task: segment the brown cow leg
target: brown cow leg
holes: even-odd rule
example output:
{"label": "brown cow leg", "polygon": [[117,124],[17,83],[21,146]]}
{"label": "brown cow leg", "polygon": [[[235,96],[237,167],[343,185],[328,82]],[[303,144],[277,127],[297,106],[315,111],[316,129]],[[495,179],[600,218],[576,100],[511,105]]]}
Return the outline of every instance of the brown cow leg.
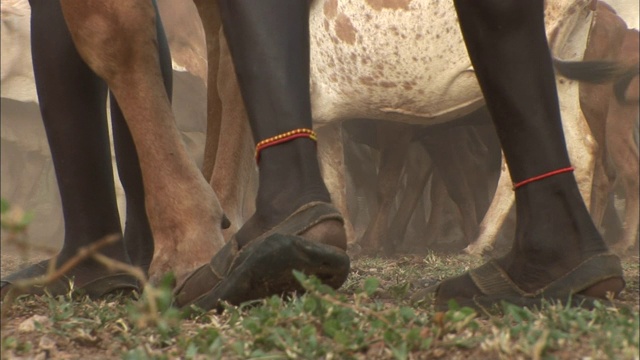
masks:
{"label": "brown cow leg", "polygon": [[[144,201],[144,188],[142,180],[142,174],[136,149],[132,137],[114,94],[110,92],[111,113],[114,147],[119,177],[125,191],[126,203],[126,214],[124,234],[123,238],[129,257],[134,265],[140,266],[147,272],[152,260],[154,248],[152,233],[146,213],[146,207]],[[164,82],[164,87],[170,100],[172,97],[172,72],[171,57],[167,40],[161,22],[157,22],[156,27],[161,69]]]}
{"label": "brown cow leg", "polygon": [[[296,0],[236,0],[219,2],[225,33],[233,59],[255,142],[298,128],[312,128],[309,89],[309,53],[308,2]],[[256,212],[235,236],[241,247],[283,220],[301,206],[313,201],[331,202],[329,194],[322,180],[316,152],[316,144],[305,137],[276,146],[270,147],[261,152],[259,167],[259,188],[256,203]],[[343,248],[346,244],[335,244]]]}
{"label": "brown cow leg", "polygon": [[207,129],[202,170],[205,179],[211,179],[213,174],[221,132],[222,102],[219,94],[217,90],[218,82],[218,68],[219,64],[216,60],[220,58],[221,51],[220,44],[221,22],[217,1],[201,0],[194,0],[199,15],[204,29],[207,51]]}
{"label": "brown cow leg", "polygon": [[615,165],[617,172],[625,193],[624,228],[622,239],[611,247],[619,254],[624,254],[636,245],[638,237],[638,228],[640,216],[640,201],[638,191],[640,185],[638,177],[639,171],[639,165],[638,146],[635,141],[634,134],[637,130],[634,123],[638,117],[638,104],[629,105],[620,103],[612,97],[607,118],[607,146],[612,160]]}
{"label": "brown cow leg", "polygon": [[164,88],[158,54],[155,12],[151,1],[143,2],[62,0],[63,12],[75,44],[82,57],[93,70],[105,80],[115,95],[124,114],[139,157],[145,193],[145,204],[154,239],[154,254],[150,269],[151,279],[156,280],[166,271],[174,271],[179,279],[191,270],[209,259],[223,244],[220,225],[222,214],[217,198],[186,150],[176,127],[168,98]]}
{"label": "brown cow leg", "polygon": [[[31,38],[33,62],[41,112],[51,151],[60,193],[65,223],[65,235],[64,242],[57,259],[57,264],[61,265],[75,255],[80,248],[111,234],[122,234],[116,202],[105,108],[107,89],[106,84],[93,73],[82,60],[75,49],[65,23],[58,1],[42,0],[32,0]],[[75,288],[81,288],[90,281],[107,274],[107,269],[88,259],[66,275],[75,278]],[[122,241],[105,248],[100,252],[114,259],[125,262],[129,261]],[[47,268],[35,265],[21,272],[9,276],[7,281],[13,281],[26,277],[42,275]],[[3,282],[2,297],[6,296],[6,288]]]}
{"label": "brown cow leg", "polygon": [[[504,151],[512,179],[517,182],[570,165],[565,145],[549,51],[544,33],[543,16],[543,1],[492,1],[456,0],[455,3],[466,44]],[[607,247],[596,229],[582,200],[572,173],[564,173],[522,186],[516,192],[517,230],[513,249],[508,255],[471,272],[441,283],[437,299],[439,304],[446,304],[448,299],[470,300],[475,296],[513,297],[523,300],[522,293],[538,295],[537,289],[558,298],[578,293],[605,298],[607,292],[618,293],[624,286],[619,259],[612,255],[607,255]],[[505,277],[504,270],[517,287],[504,283],[498,287],[494,281]]]}
{"label": "brown cow leg", "polygon": [[[639,182],[638,176],[639,172],[639,159],[637,138],[639,107],[638,107],[640,83],[637,71],[625,88],[623,94],[626,101],[622,102],[616,98],[611,101],[606,123],[607,145],[612,159],[624,187],[626,203],[625,207],[623,239],[613,248],[621,254],[630,248],[638,246],[638,240],[640,216],[640,196],[638,192]],[[630,29],[626,32],[620,53],[619,59],[638,69],[639,43],[639,35],[637,30]]]}

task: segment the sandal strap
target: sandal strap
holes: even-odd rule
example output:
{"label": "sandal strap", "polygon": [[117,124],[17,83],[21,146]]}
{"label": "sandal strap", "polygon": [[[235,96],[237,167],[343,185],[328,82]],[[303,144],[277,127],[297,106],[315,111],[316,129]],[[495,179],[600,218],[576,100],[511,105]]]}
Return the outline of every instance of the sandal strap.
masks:
{"label": "sandal strap", "polygon": [[259,242],[274,234],[293,235],[299,235],[318,224],[328,220],[337,220],[344,224],[344,219],[337,209],[330,204],[323,202],[310,202],[300,207],[292,214],[284,220],[258,237],[252,240],[241,249],[238,249],[237,241],[234,237],[215,255],[209,263],[212,271],[217,277],[222,278],[229,274],[237,265],[234,260],[238,258],[239,253],[251,247],[251,245]]}
{"label": "sandal strap", "polygon": [[[109,273],[92,280],[81,286],[74,286],[74,292],[88,296],[92,299],[96,299],[119,290],[129,290],[140,291],[139,283],[135,277],[127,273]],[[67,294],[71,289],[71,280],[69,276],[65,275],[45,285],[36,285],[24,290],[32,295],[42,295],[48,293],[54,296]],[[20,271],[14,273],[1,280],[1,287],[11,286],[16,282],[22,280],[41,276],[47,273],[50,260],[44,260]]]}
{"label": "sandal strap", "polygon": [[602,281],[613,278],[619,278],[623,281],[623,272],[619,256],[609,252],[593,255],[584,261],[567,273],[540,290],[536,291],[536,295],[555,298],[568,294],[576,294]]}
{"label": "sandal strap", "polygon": [[[299,235],[320,223],[329,220],[337,220],[344,224],[344,219],[338,210],[329,203],[316,201],[305,204],[284,220],[258,237],[252,240],[240,250],[235,236],[220,249],[213,257],[209,263],[202,266],[190,274],[174,291],[175,303],[181,306],[187,303],[192,303],[194,298],[200,296],[189,293],[199,291],[197,286],[189,286],[189,284],[208,284],[209,289],[213,289],[237,267],[239,266],[243,258],[242,253],[249,250],[273,234],[294,235]],[[201,296],[208,292],[204,291]]]}
{"label": "sandal strap", "polygon": [[521,289],[513,282],[509,276],[496,262],[492,260],[475,269],[469,271],[469,275],[477,287],[486,295],[499,295],[522,296],[528,295],[527,293]]}
{"label": "sandal strap", "polygon": [[544,287],[532,293],[523,290],[515,284],[506,272],[499,264],[492,260],[477,268],[469,271],[470,276],[476,286],[487,296],[516,296],[533,298],[538,297],[560,298],[576,294],[604,280],[618,277],[622,279],[623,275],[619,257],[613,253],[608,252],[595,255],[585,260],[573,269]]}

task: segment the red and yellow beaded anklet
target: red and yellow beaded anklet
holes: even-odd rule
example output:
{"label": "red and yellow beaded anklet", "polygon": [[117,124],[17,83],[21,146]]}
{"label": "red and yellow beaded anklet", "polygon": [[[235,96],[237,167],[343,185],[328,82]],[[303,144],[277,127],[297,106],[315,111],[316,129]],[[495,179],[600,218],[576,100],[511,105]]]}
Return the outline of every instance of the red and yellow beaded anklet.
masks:
{"label": "red and yellow beaded anklet", "polygon": [[276,145],[293,140],[299,138],[305,137],[317,142],[317,134],[312,130],[304,128],[300,128],[283,133],[263,140],[257,143],[255,153],[256,162],[258,162],[260,157],[260,151],[268,147]]}
{"label": "red and yellow beaded anklet", "polygon": [[570,172],[574,171],[574,168],[570,166],[570,167],[563,168],[559,169],[530,178],[513,184],[513,190],[515,190],[527,184],[540,180],[556,175],[568,172]]}

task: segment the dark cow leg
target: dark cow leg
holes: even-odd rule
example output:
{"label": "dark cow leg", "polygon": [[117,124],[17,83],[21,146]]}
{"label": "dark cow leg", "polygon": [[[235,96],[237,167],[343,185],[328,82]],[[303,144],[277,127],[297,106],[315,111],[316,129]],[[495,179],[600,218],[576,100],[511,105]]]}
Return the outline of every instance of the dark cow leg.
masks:
{"label": "dark cow leg", "polygon": [[[31,37],[34,70],[41,112],[51,151],[61,198],[65,227],[64,243],[57,258],[57,264],[61,265],[75,255],[79,249],[111,234],[122,234],[116,202],[105,109],[107,86],[86,65],[77,53],[66,26],[58,1],[42,0],[31,0],[32,17]],[[92,287],[86,289],[93,296],[112,290],[97,279],[109,276],[107,269],[90,259],[70,271],[66,276],[75,277],[75,288]],[[27,277],[42,275],[46,272],[46,263],[39,263],[3,279],[2,298],[9,288],[5,280],[10,282]],[[129,261],[123,243],[119,242],[101,249],[101,253],[114,259],[125,262]],[[54,284],[49,288],[52,293],[64,293],[66,284]]]}
{"label": "dark cow leg", "polygon": [[[543,1],[492,1],[456,0],[455,3],[466,44],[504,151],[513,182],[519,182],[558,169],[570,166],[561,125],[553,71],[543,26]],[[581,197],[572,173],[565,173],[528,184],[516,190],[517,231],[513,249],[508,255],[471,272],[440,284],[437,299],[439,304],[446,304],[448,299],[470,300],[475,296],[514,298],[522,300],[541,294],[538,290],[549,296],[558,298],[580,293],[604,298],[608,292],[617,293],[624,287],[619,259],[607,253],[607,248],[592,221]],[[496,281],[505,278],[503,269],[517,287],[508,281],[496,286]]]}
{"label": "dark cow leg", "polygon": [[431,248],[436,247],[438,242],[443,238],[443,226],[445,222],[445,211],[444,206],[433,206],[433,204],[444,204],[447,200],[447,191],[442,176],[439,172],[438,168],[433,165],[433,171],[431,172],[430,197],[429,201],[430,211],[429,216],[426,220],[426,225],[424,229],[425,239],[425,248]]}
{"label": "dark cow leg", "polygon": [[446,190],[458,210],[462,221],[461,225],[464,236],[465,245],[471,242],[477,234],[478,230],[478,217],[477,217],[474,191],[479,191],[477,187],[473,188],[473,179],[484,175],[473,169],[468,158],[478,154],[470,154],[468,132],[460,134],[464,129],[451,129],[445,128],[436,130],[423,138],[423,145],[429,154],[443,179]]}
{"label": "dark cow leg", "polygon": [[[411,172],[413,176],[408,176],[406,180],[406,185],[402,194],[402,198],[397,211],[393,217],[385,235],[387,242],[395,249],[409,243],[406,238],[406,234],[412,218],[416,212],[420,200],[422,199],[429,180],[433,172],[433,165],[429,156],[425,164],[425,154],[421,153],[419,158],[414,154],[409,153],[404,162],[404,167]],[[420,244],[420,248],[424,248],[424,244]],[[425,223],[424,219],[421,223]]]}
{"label": "dark cow leg", "polygon": [[[257,1],[239,0],[230,1],[219,1],[225,33],[234,62],[255,142],[295,129],[312,128],[309,91],[309,55],[308,2],[296,0],[265,0]],[[305,137],[263,150],[260,155],[259,188],[256,203],[256,212],[236,235],[240,247],[284,219],[301,206],[313,201],[331,202],[330,197],[321,177],[316,152],[316,144]]]}
{"label": "dark cow leg", "polygon": [[378,127],[378,136],[380,152],[380,158],[376,194],[378,205],[376,213],[372,216],[369,224],[363,236],[362,242],[363,248],[367,248],[379,254],[380,250],[387,255],[392,255],[395,251],[395,234],[389,234],[390,238],[385,237],[393,204],[399,188],[403,167],[409,150],[409,146],[413,133],[405,128],[399,127],[395,124],[381,123]]}
{"label": "dark cow leg", "polygon": [[141,171],[136,150],[128,128],[114,96],[110,94],[113,137],[119,177],[125,191],[126,207],[125,227],[123,240],[132,264],[139,266],[147,273],[153,256],[153,238],[146,212],[144,197],[144,190]]}

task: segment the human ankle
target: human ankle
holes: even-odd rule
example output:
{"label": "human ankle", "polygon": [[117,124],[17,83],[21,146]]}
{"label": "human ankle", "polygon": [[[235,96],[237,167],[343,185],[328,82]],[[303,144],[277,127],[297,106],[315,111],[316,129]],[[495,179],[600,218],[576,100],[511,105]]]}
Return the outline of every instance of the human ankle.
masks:
{"label": "human ankle", "polygon": [[310,201],[323,201],[330,202],[330,196],[322,178],[318,161],[315,142],[302,138],[264,150],[260,160],[259,184],[260,185],[256,202],[256,213],[264,211],[281,211],[289,212]]}
{"label": "human ankle", "polygon": [[252,216],[242,227],[236,234],[236,239],[240,248],[255,238],[284,220],[305,204],[316,201],[331,202],[330,197],[323,183],[316,187],[281,186],[277,188],[269,187],[267,190],[265,185],[261,185],[256,201],[256,210]]}
{"label": "human ankle", "polygon": [[540,182],[532,183],[516,191],[516,201],[517,225],[515,245],[524,254],[532,254],[532,259],[553,257],[553,254],[561,253],[578,253],[584,256],[605,251],[606,247],[602,238],[594,224],[573,179],[563,179],[564,174]]}

